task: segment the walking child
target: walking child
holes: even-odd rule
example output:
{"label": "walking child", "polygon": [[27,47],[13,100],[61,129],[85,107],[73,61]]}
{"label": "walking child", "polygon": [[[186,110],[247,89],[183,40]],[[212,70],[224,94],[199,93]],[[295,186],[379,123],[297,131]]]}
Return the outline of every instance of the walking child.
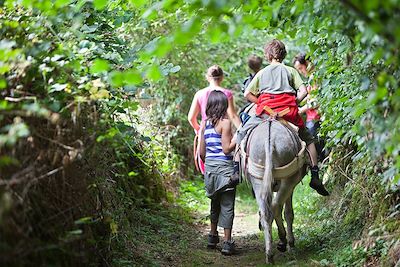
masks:
{"label": "walking child", "polygon": [[231,127],[231,123],[227,116],[228,103],[228,99],[222,91],[212,91],[209,95],[206,108],[207,119],[203,124],[201,128],[202,134],[200,145],[200,156],[205,162],[205,170],[204,179],[207,197],[211,199],[210,217],[211,221],[211,227],[208,239],[208,248],[215,248],[219,241],[217,226],[224,228],[224,238],[221,253],[225,255],[231,255],[234,251],[234,243],[232,240],[232,227],[233,223],[236,186],[238,175],[235,171],[232,152],[235,148],[236,143],[232,138]]}

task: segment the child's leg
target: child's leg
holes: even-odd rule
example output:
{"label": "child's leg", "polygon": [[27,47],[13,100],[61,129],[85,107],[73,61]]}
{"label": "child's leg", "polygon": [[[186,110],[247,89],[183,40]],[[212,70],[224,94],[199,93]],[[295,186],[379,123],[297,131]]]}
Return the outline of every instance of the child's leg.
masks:
{"label": "child's leg", "polygon": [[314,142],[315,141],[313,137],[306,127],[303,128],[299,128],[299,135],[302,140],[306,142],[307,146],[307,149],[310,157],[311,163],[311,176],[310,187],[316,190],[320,195],[327,196],[329,195],[329,193],[325,188],[322,182],[319,178],[318,157],[318,155]]}
{"label": "child's leg", "polygon": [[307,129],[308,129],[314,138],[315,140],[315,145],[318,157],[318,161],[321,162],[322,162],[325,157],[323,149],[324,147],[324,143],[322,139],[318,137],[318,133],[320,126],[320,122],[318,121],[310,121],[306,122],[306,124]]}
{"label": "child's leg", "polygon": [[232,239],[232,228],[224,228],[224,241],[231,241]]}
{"label": "child's leg", "polygon": [[210,234],[216,236],[218,234],[217,229],[217,222],[211,222],[211,225]]}
{"label": "child's leg", "polygon": [[211,200],[210,217],[211,225],[210,234],[215,236],[216,235],[218,234],[217,230],[217,226],[221,210],[221,206],[220,202],[221,200],[219,194],[212,199]]}
{"label": "child's leg", "polygon": [[307,146],[308,153],[309,152],[311,163],[311,167],[317,166],[318,162],[318,154],[316,148],[315,143],[312,143]]}
{"label": "child's leg", "polygon": [[221,210],[218,222],[218,225],[223,228],[224,228],[224,241],[231,241],[232,237],[231,235],[232,231],[233,222],[234,216],[234,212],[235,196],[236,190],[234,189],[221,193],[221,200],[220,204],[221,204],[220,208]]}
{"label": "child's leg", "polygon": [[215,248],[219,242],[219,238],[217,230],[218,219],[220,212],[220,199],[218,195],[211,199],[210,217],[211,223],[211,227],[210,232],[208,236],[208,242],[207,247],[210,248]]}
{"label": "child's leg", "polygon": [[235,192],[237,190],[232,190],[221,193],[221,211],[219,221],[219,226],[224,227],[224,240],[221,252],[224,255],[232,255],[235,250],[235,246],[232,240],[232,229],[234,214]]}
{"label": "child's leg", "polygon": [[317,151],[315,145],[315,140],[314,138],[308,129],[304,127],[298,129],[300,130],[298,131],[300,139],[304,141],[307,145],[307,150],[310,157],[311,164],[311,167],[317,166],[318,162],[318,156]]}

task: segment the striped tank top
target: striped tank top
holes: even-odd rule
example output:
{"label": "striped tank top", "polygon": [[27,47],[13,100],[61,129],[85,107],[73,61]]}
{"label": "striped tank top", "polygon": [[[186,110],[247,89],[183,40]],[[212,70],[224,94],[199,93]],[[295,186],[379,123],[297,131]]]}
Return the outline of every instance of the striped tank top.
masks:
{"label": "striped tank top", "polygon": [[227,155],[225,154],[224,153],[222,147],[221,134],[217,133],[214,127],[209,120],[206,123],[204,135],[206,146],[206,158],[212,159],[223,160],[233,160],[233,157],[231,153]]}

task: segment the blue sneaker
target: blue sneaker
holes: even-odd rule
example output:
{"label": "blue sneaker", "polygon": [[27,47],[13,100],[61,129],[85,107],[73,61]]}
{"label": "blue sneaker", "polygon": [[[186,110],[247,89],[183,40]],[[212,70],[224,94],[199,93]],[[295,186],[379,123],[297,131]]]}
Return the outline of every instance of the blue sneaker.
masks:
{"label": "blue sneaker", "polygon": [[209,234],[208,237],[208,242],[207,247],[210,248],[215,248],[218,243],[219,243],[219,239],[218,232],[216,232],[216,235]]}
{"label": "blue sneaker", "polygon": [[235,246],[234,241],[224,241],[223,244],[221,252],[223,255],[227,255],[228,256],[233,254],[235,250]]}

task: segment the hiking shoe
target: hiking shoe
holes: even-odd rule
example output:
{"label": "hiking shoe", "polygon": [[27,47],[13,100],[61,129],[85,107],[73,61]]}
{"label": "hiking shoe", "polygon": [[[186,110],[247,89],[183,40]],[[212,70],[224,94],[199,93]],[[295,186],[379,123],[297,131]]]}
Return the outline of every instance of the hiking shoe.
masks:
{"label": "hiking shoe", "polygon": [[210,248],[215,248],[218,243],[219,243],[219,239],[218,232],[216,232],[216,235],[209,234],[208,237],[208,242],[207,247]]}
{"label": "hiking shoe", "polygon": [[317,191],[317,193],[323,196],[329,196],[329,193],[325,188],[322,182],[319,178],[319,170],[318,166],[313,166],[315,167],[311,167],[311,176],[310,187]]}
{"label": "hiking shoe", "polygon": [[231,255],[233,254],[235,250],[235,246],[234,241],[224,241],[223,244],[221,252],[224,255]]}

